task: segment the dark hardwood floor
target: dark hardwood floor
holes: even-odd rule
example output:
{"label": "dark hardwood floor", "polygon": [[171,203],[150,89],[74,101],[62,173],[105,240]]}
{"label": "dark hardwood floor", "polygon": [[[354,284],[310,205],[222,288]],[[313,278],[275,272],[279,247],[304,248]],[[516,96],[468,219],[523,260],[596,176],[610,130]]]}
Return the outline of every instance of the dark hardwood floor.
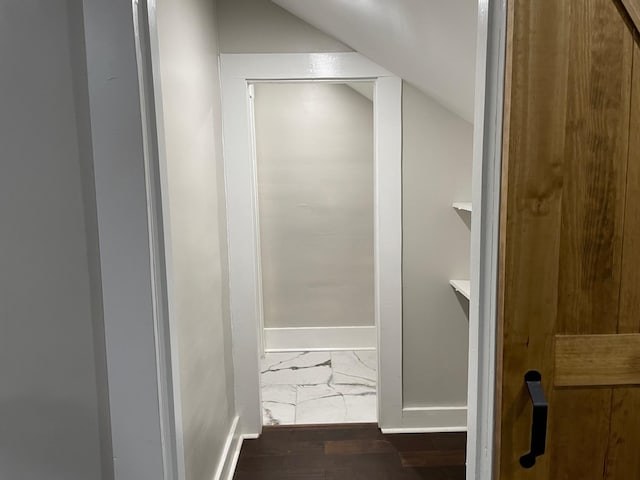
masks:
{"label": "dark hardwood floor", "polygon": [[352,424],[347,425],[297,426],[264,427],[262,436],[258,439],[244,441],[233,480],[396,480],[465,480],[465,455],[466,433],[418,434],[401,434],[383,435],[375,424]]}

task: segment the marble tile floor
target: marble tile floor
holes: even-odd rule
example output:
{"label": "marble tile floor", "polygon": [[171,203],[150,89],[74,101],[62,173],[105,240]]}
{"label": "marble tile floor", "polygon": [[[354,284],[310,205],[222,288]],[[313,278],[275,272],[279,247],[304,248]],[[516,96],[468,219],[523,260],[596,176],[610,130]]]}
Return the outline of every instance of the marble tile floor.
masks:
{"label": "marble tile floor", "polygon": [[262,371],[261,375],[263,420],[263,425],[280,425],[377,422],[377,397],[376,392],[377,370],[376,351],[335,351],[333,352],[301,352],[267,353],[262,361]]}

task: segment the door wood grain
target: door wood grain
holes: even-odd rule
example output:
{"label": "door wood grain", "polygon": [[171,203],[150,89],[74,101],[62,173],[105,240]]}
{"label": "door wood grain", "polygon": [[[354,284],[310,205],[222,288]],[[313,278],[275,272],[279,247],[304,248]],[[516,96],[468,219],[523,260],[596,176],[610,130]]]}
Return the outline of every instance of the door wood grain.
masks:
{"label": "door wood grain", "polygon": [[640,334],[611,334],[609,335],[560,335],[555,337],[555,369],[554,386],[601,386],[624,385],[640,385]]}
{"label": "door wood grain", "polygon": [[[495,477],[504,480],[640,479],[640,462],[632,455],[640,449],[640,395],[636,386],[640,379],[640,269],[640,65],[638,36],[631,11],[639,0],[510,0],[508,21],[503,176],[499,302],[498,392],[496,440],[500,446]],[[523,469],[518,458],[530,449],[531,405],[523,379],[527,370],[539,370],[549,405],[547,450],[532,469]]]}

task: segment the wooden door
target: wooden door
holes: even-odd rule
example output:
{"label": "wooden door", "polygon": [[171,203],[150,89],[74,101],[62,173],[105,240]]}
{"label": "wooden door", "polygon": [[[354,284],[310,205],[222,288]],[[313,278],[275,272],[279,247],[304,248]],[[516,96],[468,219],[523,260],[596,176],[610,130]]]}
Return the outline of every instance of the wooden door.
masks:
{"label": "wooden door", "polygon": [[[497,415],[496,420],[496,478],[503,480],[535,479],[540,480],[640,480],[640,43],[639,38],[640,0],[509,0],[501,220]],[[546,451],[531,468],[523,468],[519,458],[531,448],[532,405],[523,377],[528,370],[539,370],[549,407]]]}

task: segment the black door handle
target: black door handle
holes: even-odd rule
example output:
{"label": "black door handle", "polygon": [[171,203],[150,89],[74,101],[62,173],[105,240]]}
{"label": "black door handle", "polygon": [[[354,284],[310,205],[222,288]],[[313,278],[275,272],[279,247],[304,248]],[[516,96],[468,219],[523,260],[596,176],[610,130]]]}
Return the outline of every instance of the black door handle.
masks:
{"label": "black door handle", "polygon": [[520,463],[523,468],[531,468],[535,465],[537,457],[545,453],[548,409],[548,405],[541,382],[542,378],[540,372],[532,370],[526,373],[524,378],[533,407],[531,434],[531,451],[520,458]]}

